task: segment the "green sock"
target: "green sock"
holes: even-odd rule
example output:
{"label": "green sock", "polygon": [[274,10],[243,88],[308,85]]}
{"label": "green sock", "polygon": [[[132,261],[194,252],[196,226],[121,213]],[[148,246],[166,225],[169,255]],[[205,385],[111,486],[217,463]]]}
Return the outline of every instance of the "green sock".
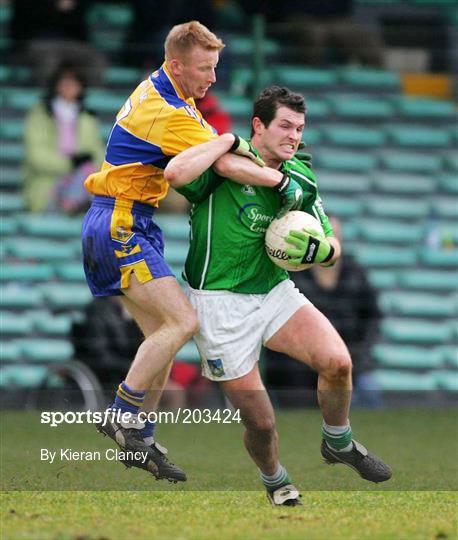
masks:
{"label": "green sock", "polygon": [[332,449],[337,450],[350,449],[352,440],[352,432],[351,427],[349,422],[344,426],[329,426],[323,420],[322,433],[322,437],[326,442]]}
{"label": "green sock", "polygon": [[292,482],[286,470],[283,466],[279,464],[277,471],[274,475],[270,476],[260,472],[260,476],[263,483],[266,488],[270,493],[281,487]]}

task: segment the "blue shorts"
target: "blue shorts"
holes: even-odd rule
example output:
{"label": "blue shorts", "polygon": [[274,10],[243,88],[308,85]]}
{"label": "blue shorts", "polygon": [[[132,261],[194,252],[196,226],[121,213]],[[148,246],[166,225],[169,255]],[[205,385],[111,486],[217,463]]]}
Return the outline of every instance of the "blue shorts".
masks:
{"label": "blue shorts", "polygon": [[154,207],[125,199],[96,196],[84,219],[82,229],[82,239],[85,276],[93,296],[105,296],[122,295],[122,290],[128,287],[131,272],[141,283],[167,276],[174,276],[164,259],[164,243],[162,231],[152,220]]}

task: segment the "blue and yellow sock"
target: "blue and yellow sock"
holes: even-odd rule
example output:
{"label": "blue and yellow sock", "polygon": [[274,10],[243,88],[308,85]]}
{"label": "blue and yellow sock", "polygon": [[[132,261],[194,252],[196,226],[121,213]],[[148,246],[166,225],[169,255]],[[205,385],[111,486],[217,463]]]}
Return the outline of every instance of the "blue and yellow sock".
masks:
{"label": "blue and yellow sock", "polygon": [[141,434],[146,444],[150,445],[154,443],[154,438],[155,422],[154,422],[147,420],[145,422],[145,427],[141,430]]}
{"label": "blue and yellow sock", "polygon": [[347,451],[351,450],[352,446],[352,432],[351,427],[349,421],[343,426],[331,426],[327,424],[323,421],[322,430],[322,436],[330,448],[337,451]]}
{"label": "blue and yellow sock", "polygon": [[260,472],[260,476],[263,483],[268,492],[272,492],[281,487],[288,484],[292,483],[290,478],[285,468],[280,464],[278,464],[277,472],[273,475],[270,476]]}
{"label": "blue and yellow sock", "polygon": [[131,389],[126,385],[124,380],[119,386],[116,395],[115,399],[111,407],[112,410],[119,410],[124,413],[125,412],[129,412],[133,414],[137,414],[144,401],[146,392],[144,391],[139,392]]}

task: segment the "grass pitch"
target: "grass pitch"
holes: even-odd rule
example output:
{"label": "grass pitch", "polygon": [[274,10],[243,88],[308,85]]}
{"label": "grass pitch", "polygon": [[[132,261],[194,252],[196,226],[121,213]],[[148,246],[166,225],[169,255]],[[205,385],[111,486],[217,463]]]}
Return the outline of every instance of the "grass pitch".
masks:
{"label": "grass pitch", "polygon": [[125,471],[119,463],[104,461],[42,463],[39,458],[41,448],[105,449],[113,446],[112,442],[97,435],[91,425],[54,427],[40,426],[38,414],[4,413],[2,425],[2,480],[1,539],[110,540],[131,538],[142,539],[200,540],[291,539],[394,539],[457,539],[457,502],[456,498],[458,437],[454,411],[401,410],[397,411],[356,411],[352,413],[352,426],[356,438],[382,457],[394,468],[394,478],[387,483],[376,485],[364,481],[347,467],[323,465],[319,452],[321,419],[318,411],[280,412],[278,418],[282,461],[303,494],[303,506],[296,508],[270,508],[254,468],[241,444],[242,427],[238,425],[160,425],[158,439],[169,447],[171,457],[187,471],[189,479],[185,485],[173,485],[156,481],[141,470]]}

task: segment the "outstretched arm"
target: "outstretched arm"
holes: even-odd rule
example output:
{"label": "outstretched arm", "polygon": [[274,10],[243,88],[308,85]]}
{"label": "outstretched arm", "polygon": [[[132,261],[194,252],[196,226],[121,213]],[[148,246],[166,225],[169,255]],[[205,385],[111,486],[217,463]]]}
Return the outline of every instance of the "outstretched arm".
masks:
{"label": "outstretched arm", "polygon": [[[236,137],[232,134],[228,133],[220,136],[216,139],[188,148],[177,155],[169,162],[164,171],[164,177],[173,188],[178,188],[191,182],[212,166],[215,161],[230,150]],[[249,159],[243,158],[239,159],[252,163]],[[258,165],[253,164],[253,167],[260,168]]]}

